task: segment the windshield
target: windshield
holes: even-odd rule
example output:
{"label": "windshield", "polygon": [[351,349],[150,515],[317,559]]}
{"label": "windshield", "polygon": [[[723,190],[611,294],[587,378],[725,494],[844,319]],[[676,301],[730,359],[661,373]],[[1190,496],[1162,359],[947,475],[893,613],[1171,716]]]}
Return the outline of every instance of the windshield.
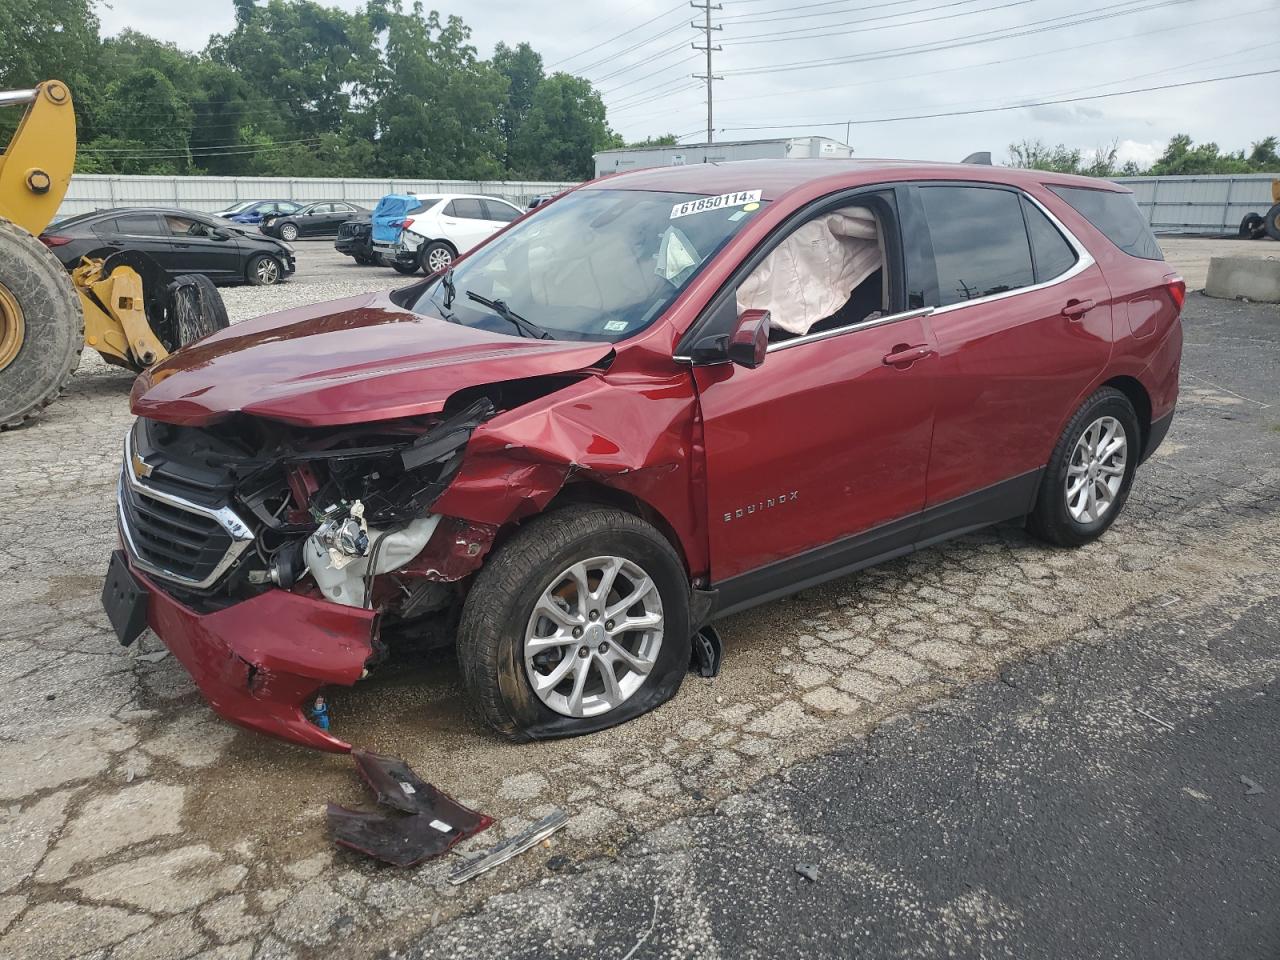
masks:
{"label": "windshield", "polygon": [[[502,315],[508,310],[558,339],[617,342],[643,329],[657,319],[700,270],[763,207],[758,189],[712,197],[666,192],[592,189],[573,192],[518,224],[478,252],[459,263],[451,273],[452,288],[443,278],[432,282],[412,305],[412,310],[499,333],[521,336],[520,323]],[[501,310],[486,306],[482,300],[501,301]]]}
{"label": "windshield", "polygon": [[228,207],[221,211],[221,213],[228,214],[240,212],[244,210],[255,203],[257,201],[242,201]]}

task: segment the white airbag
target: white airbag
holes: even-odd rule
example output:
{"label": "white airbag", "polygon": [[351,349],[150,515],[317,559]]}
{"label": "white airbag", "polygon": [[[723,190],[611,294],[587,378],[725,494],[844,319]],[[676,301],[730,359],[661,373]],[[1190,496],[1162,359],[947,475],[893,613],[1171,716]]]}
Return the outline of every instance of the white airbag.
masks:
{"label": "white airbag", "polygon": [[796,335],[805,335],[813,325],[837,312],[849,299],[854,289],[882,266],[882,256],[875,217],[868,208],[851,207],[816,218],[803,225],[777,247],[748,277],[737,289],[738,312],[749,309],[770,310],[772,326]]}

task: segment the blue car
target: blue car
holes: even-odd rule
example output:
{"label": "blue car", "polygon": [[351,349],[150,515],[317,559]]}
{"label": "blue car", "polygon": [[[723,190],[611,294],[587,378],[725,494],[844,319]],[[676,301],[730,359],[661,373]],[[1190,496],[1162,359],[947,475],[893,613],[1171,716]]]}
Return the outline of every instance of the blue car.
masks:
{"label": "blue car", "polygon": [[214,215],[242,224],[259,225],[265,217],[296,213],[303,205],[287,200],[266,200],[252,201],[240,201],[224,210],[218,212]]}

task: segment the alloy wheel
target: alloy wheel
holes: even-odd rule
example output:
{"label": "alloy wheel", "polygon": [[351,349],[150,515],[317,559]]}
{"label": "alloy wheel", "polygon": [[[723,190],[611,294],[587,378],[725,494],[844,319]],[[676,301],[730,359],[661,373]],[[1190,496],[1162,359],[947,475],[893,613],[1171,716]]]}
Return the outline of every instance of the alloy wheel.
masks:
{"label": "alloy wheel", "polygon": [[1081,435],[1073,451],[1065,479],[1067,509],[1073,519],[1082,524],[1091,523],[1100,519],[1110,510],[1118,496],[1124,481],[1127,463],[1127,437],[1124,427],[1115,417],[1104,416],[1091,423]]}
{"label": "alloy wheel", "polygon": [[449,250],[442,247],[437,247],[429,252],[427,259],[427,267],[429,273],[435,273],[446,269],[452,261],[452,255]]}
{"label": "alloy wheel", "polygon": [[621,557],[601,556],[579,561],[554,577],[540,595],[526,627],[524,642],[525,671],[536,696],[551,710],[561,715],[580,718],[600,715],[617,708],[643,686],[657,660],[663,642],[664,618],[660,593],[654,580],[636,563]]}
{"label": "alloy wheel", "polygon": [[261,284],[268,285],[274,284],[279,280],[280,269],[278,264],[273,258],[265,257],[258,262],[255,273],[257,279]]}
{"label": "alloy wheel", "polygon": [[0,370],[4,369],[17,357],[25,338],[25,326],[24,313],[16,298],[4,285],[0,283]]}
{"label": "alloy wheel", "polygon": [[292,224],[285,224],[281,229],[281,236],[283,240],[290,241],[296,240],[298,233],[298,228]]}

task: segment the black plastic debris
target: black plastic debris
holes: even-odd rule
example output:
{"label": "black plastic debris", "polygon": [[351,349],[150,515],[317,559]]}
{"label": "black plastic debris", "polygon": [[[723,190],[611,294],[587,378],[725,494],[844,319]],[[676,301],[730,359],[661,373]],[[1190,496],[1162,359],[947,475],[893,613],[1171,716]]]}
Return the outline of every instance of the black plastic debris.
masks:
{"label": "black plastic debris", "polygon": [[697,671],[704,678],[714,678],[719,674],[723,657],[723,646],[721,638],[715,627],[708,624],[700,628],[692,637],[692,657],[691,668]]}
{"label": "black plastic debris", "polygon": [[326,815],[330,833],[336,843],[396,866],[410,867],[442,854],[463,839],[484,830],[493,823],[492,818],[463,806],[417,776],[403,760],[356,749],[351,753],[361,777],[375,795],[378,803],[400,812],[391,814],[353,810],[334,803],[327,804]]}

